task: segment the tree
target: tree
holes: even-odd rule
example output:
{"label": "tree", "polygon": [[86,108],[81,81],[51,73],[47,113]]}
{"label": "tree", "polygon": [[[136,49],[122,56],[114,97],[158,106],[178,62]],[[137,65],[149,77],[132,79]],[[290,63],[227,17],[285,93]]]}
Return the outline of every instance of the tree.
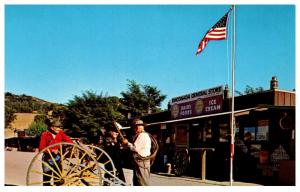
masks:
{"label": "tree", "polygon": [[264,91],[263,87],[260,86],[260,87],[255,88],[248,85],[247,84],[244,92],[244,93],[241,92],[236,90],[235,93],[236,93],[241,96],[242,95],[247,94],[245,95],[250,94],[261,92]]}
{"label": "tree", "polygon": [[102,94],[98,95],[95,92],[87,91],[81,95],[83,96],[75,96],[74,99],[69,101],[65,110],[65,114],[64,123],[66,128],[69,129],[70,133],[73,137],[86,137],[89,141],[93,142],[97,142],[96,140],[101,133],[100,128],[110,128],[113,124],[113,120],[117,121],[122,122],[125,117],[118,111],[120,103],[118,97],[113,97],[103,96]]}
{"label": "tree", "polygon": [[49,106],[48,110],[51,111],[52,111],[51,116],[54,118],[61,119],[59,120],[63,121],[65,117],[65,113],[67,110],[67,106],[61,104],[59,105],[55,105]]}
{"label": "tree", "polygon": [[248,85],[247,85],[245,90],[245,94],[251,94],[261,92],[263,91],[263,87],[259,87],[255,88]]}
{"label": "tree", "polygon": [[10,122],[12,122],[15,118],[14,113],[30,113],[34,111],[38,111],[38,113],[42,114],[46,114],[50,109],[51,111],[53,107],[54,108],[59,104],[52,103],[39,99],[35,97],[24,95],[26,94],[19,95],[15,95],[9,92],[5,92],[5,127],[9,126]]}
{"label": "tree", "polygon": [[41,122],[46,123],[47,115],[41,114],[43,115],[36,115],[34,118],[34,122]]}
{"label": "tree", "polygon": [[16,112],[12,107],[5,105],[5,127],[8,127],[10,123],[16,119],[16,116],[13,114]]}
{"label": "tree", "polygon": [[125,92],[121,92],[122,97],[121,100],[122,104],[125,106],[125,110],[133,116],[136,117],[142,116],[156,112],[159,112],[161,103],[166,97],[166,95],[162,95],[160,91],[156,87],[148,85],[141,85],[137,84],[134,80],[128,80],[128,90]]}
{"label": "tree", "polygon": [[148,114],[155,113],[161,111],[159,107],[164,99],[166,98],[166,95],[161,95],[160,91],[155,87],[153,87],[149,85],[144,85],[143,88],[145,93],[146,99],[146,109],[148,113]]}
{"label": "tree", "polygon": [[35,121],[31,123],[26,131],[26,134],[29,136],[40,136],[42,133],[43,132],[47,130],[48,128],[46,124],[42,121]]}

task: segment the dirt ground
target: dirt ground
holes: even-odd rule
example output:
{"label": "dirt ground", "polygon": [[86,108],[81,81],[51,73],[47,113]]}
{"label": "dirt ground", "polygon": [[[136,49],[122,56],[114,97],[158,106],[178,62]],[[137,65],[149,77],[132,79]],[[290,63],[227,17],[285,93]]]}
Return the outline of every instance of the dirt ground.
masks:
{"label": "dirt ground", "polygon": [[29,152],[9,151],[5,151],[5,184],[8,185],[18,185],[25,186],[26,184],[26,178],[27,170],[31,161],[33,158],[37,153],[33,152]]}
{"label": "dirt ground", "polygon": [[[5,185],[22,186],[26,186],[26,179],[27,171],[31,161],[37,153],[35,152],[29,152],[9,151],[5,151]],[[151,186],[228,186],[230,182],[222,182],[210,181],[208,180],[204,182],[200,182],[199,178],[195,178],[177,177],[168,175],[168,176],[157,174],[151,174],[151,178],[150,183]],[[132,170],[123,169],[124,173],[128,177],[126,183],[132,186]],[[233,186],[256,186],[259,184],[250,183],[234,182]],[[34,168],[34,170],[38,170],[42,171],[41,166],[37,164]],[[40,179],[42,178],[37,178]]]}

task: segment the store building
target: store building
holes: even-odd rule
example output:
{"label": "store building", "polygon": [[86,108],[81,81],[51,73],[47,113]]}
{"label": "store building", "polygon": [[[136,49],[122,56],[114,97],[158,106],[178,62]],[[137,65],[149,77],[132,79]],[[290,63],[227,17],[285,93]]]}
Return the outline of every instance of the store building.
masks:
{"label": "store building", "polygon": [[[206,179],[219,180],[229,180],[230,141],[231,103],[230,93],[227,87],[219,86],[173,98],[170,103],[168,111],[163,112],[143,117],[143,120],[149,125],[147,131],[156,135],[160,143],[160,151],[154,166],[154,171],[164,171],[167,163],[176,164],[174,158],[176,151],[187,150],[190,157],[188,166],[184,168],[184,174],[202,178],[204,169]],[[272,77],[269,90],[259,92],[235,97],[235,137],[234,170],[233,174],[235,180],[253,181],[260,182],[268,182],[273,185],[295,185],[295,91],[286,91],[278,89],[278,82],[276,77]],[[203,154],[203,150],[205,151],[206,160],[204,168],[202,162]]]}

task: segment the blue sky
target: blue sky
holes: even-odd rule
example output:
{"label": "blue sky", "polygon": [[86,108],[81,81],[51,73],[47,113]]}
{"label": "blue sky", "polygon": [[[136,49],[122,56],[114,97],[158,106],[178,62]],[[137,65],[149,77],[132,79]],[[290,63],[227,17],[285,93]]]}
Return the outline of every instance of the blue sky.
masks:
{"label": "blue sky", "polygon": [[[174,97],[220,85],[231,84],[230,60],[231,50],[231,37],[226,41],[210,41],[204,50],[199,56],[195,56],[199,42],[205,34],[229,9],[230,5],[57,5],[5,5],[5,90],[17,94],[32,95],[51,102],[66,103],[70,100],[88,90],[113,96],[120,96],[120,92],[127,90],[127,78],[143,85],[148,84],[156,87],[168,96],[161,108],[166,108],[168,101]],[[275,75],[279,79],[279,89],[290,90],[295,89],[295,5],[238,5],[236,9],[236,57],[235,80],[236,90],[244,91],[247,85],[269,89],[271,77]],[[232,15],[229,20],[228,30],[232,28]]]}

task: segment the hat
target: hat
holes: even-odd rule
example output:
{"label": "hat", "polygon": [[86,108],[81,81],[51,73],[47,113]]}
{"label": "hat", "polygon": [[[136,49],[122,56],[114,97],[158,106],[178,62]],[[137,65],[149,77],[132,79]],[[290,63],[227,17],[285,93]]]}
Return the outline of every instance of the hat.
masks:
{"label": "hat", "polygon": [[58,120],[54,119],[52,123],[52,126],[59,127],[63,127],[62,123]]}
{"label": "hat", "polygon": [[109,132],[118,132],[115,127],[110,127],[106,130]]}
{"label": "hat", "polygon": [[57,119],[50,118],[45,120],[47,121],[45,122],[49,127],[53,126],[58,127],[62,127],[62,123]]}
{"label": "hat", "polygon": [[142,120],[138,119],[136,120],[134,120],[133,123],[132,127],[138,126],[141,125],[145,127],[147,124],[145,124]]}

